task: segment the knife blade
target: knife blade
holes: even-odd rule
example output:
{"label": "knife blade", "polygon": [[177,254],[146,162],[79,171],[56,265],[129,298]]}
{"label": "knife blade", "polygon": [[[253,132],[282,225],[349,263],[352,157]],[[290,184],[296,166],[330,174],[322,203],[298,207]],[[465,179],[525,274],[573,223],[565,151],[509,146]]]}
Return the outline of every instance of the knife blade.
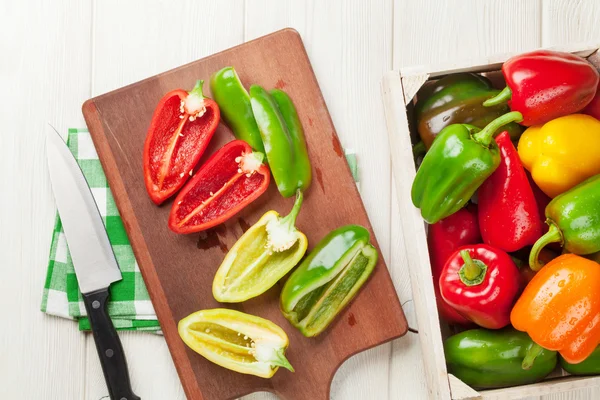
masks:
{"label": "knife blade", "polygon": [[48,130],[46,139],[48,168],[58,211],[60,216],[79,285],[88,316],[111,400],[140,400],[132,391],[124,352],[119,338],[106,309],[110,284],[123,279],[113,252],[100,214],[88,184],[77,162],[56,130],[53,128]]}

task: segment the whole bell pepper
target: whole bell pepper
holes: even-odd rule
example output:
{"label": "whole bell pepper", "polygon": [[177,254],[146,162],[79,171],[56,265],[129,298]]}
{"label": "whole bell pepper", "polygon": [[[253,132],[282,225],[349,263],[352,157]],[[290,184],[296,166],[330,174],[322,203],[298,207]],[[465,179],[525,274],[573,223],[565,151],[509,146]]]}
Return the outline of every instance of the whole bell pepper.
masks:
{"label": "whole bell pepper", "polygon": [[169,92],[161,99],[154,112],[145,141],[143,155],[144,179],[147,192],[154,203],[158,205],[176,193],[185,183],[207,147],[220,121],[220,111],[218,105],[212,100],[204,96],[202,91],[203,81],[198,80],[193,90],[189,92],[179,89]]}
{"label": "whole bell pepper", "polygon": [[241,302],[260,295],[269,289],[295,266],[305,254],[308,242],[306,236],[295,228],[295,222],[303,200],[302,192],[298,191],[296,201],[292,210],[289,215],[282,217],[275,211],[269,211],[262,216],[260,220],[246,231],[237,241],[225,257],[214,278],[212,289],[214,298],[220,302]]}
{"label": "whole bell pepper", "polygon": [[592,176],[600,173],[600,158],[597,153],[600,148],[600,121],[587,115],[579,114],[574,114],[553,120],[541,126],[530,127],[523,134],[518,145],[518,151],[522,163],[531,173],[534,181],[547,195],[553,198]]}
{"label": "whole bell pepper", "polygon": [[311,182],[311,167],[308,155],[303,131],[291,99],[281,91],[276,91],[274,96],[258,85],[251,85],[250,94],[252,108],[261,136],[270,168],[279,191],[283,197],[291,197],[299,190],[305,190]]}
{"label": "whole bell pepper", "polygon": [[412,186],[411,195],[413,204],[421,210],[421,215],[430,225],[462,209],[482,183],[494,172],[500,163],[500,156],[498,147],[493,138],[494,133],[501,127],[511,122],[520,121],[521,115],[517,112],[511,112],[495,119],[482,130],[471,125],[463,124],[454,124],[444,128],[430,148],[418,170]]}
{"label": "whole bell pepper", "polygon": [[528,335],[508,327],[501,330],[493,331],[482,329],[476,329],[465,331],[450,337],[444,343],[444,349],[448,371],[468,385],[477,389],[485,389],[506,387],[533,383],[541,380],[555,369],[557,361],[556,351],[543,350],[537,357],[532,367],[526,370],[522,368],[523,361],[534,346],[534,343]]}
{"label": "whole bell pepper", "polygon": [[530,267],[535,271],[539,270],[542,266],[538,259],[538,254],[540,250],[550,243],[559,243],[568,252],[580,255],[587,255],[600,251],[600,175],[596,175],[568,191],[554,198],[545,209],[546,221],[550,230],[537,240],[532,249],[529,261]]}
{"label": "whole bell pepper", "polygon": [[[491,82],[483,76],[471,73],[458,73],[449,75],[432,84],[424,86],[417,94],[418,101],[415,107],[415,115],[417,123],[417,129],[421,138],[427,149],[429,149],[434,139],[443,129],[449,125],[458,123],[469,124],[479,128],[483,128],[494,119],[510,111],[506,104],[502,104],[492,107],[484,107],[482,103],[486,100],[497,95],[500,91],[493,88]],[[502,128],[510,133],[512,140],[517,140],[523,130],[517,123],[510,123]]]}
{"label": "whole bell pepper", "polygon": [[481,243],[481,238],[477,215],[477,206],[473,204],[469,204],[464,208],[432,225],[428,226],[428,235],[427,239],[435,293],[438,310],[442,319],[451,324],[468,325],[473,323],[460,314],[451,306],[445,302],[440,293],[439,279],[444,266],[451,255],[461,246],[472,244]]}
{"label": "whole bell pepper", "polygon": [[543,124],[557,118],[578,112],[588,105],[595,95],[599,80],[599,72],[584,58],[569,53],[547,50],[538,50],[516,56],[506,61],[501,68],[507,85],[505,89],[495,97],[484,102],[484,106],[496,106],[507,101],[511,110],[520,112],[523,116],[522,125],[529,126]]}
{"label": "whole bell pepper", "polygon": [[532,354],[534,355],[543,349],[558,351],[567,362],[575,364],[584,361],[593,352],[600,342],[600,264],[573,254],[565,254],[553,260],[538,272],[525,289],[512,310],[510,320],[516,330],[527,332],[537,345]]}
{"label": "whole bell pepper", "polygon": [[249,95],[242,83],[234,67],[229,66],[221,69],[213,74],[210,79],[210,87],[212,95],[219,106],[225,123],[229,126],[235,137],[248,143],[254,151],[263,153],[265,152],[258,126],[253,113]]}
{"label": "whole bell pepper", "polygon": [[212,155],[180,192],[175,199],[169,217],[168,226],[173,232],[182,234],[198,232],[211,228],[226,221],[256,199],[267,190],[270,179],[269,168],[262,162],[264,157],[262,153],[254,152],[246,142],[239,140],[235,140],[228,143]]}
{"label": "whole bell pepper", "polygon": [[600,88],[600,83],[599,83],[596,93],[594,97],[590,103],[586,106],[582,113],[589,115],[599,120],[600,120],[600,92],[598,88]]}
{"label": "whole bell pepper", "polygon": [[600,375],[600,346],[593,351],[591,355],[587,357],[584,361],[574,364],[567,362],[563,357],[559,357],[559,361],[562,368],[566,371],[572,375]]}
{"label": "whole bell pepper", "polygon": [[180,320],[178,326],[178,331],[181,338],[190,348],[210,361],[225,368],[241,373],[253,375],[265,378],[270,378],[276,373],[279,367],[283,367],[293,372],[294,370],[284,354],[289,344],[289,340],[285,332],[278,326],[271,321],[235,310],[225,309],[211,309],[196,312]]}
{"label": "whole bell pepper", "polygon": [[501,154],[501,161],[499,166],[494,172],[481,186],[478,192],[479,223],[482,237],[484,242],[507,252],[514,252],[528,245],[532,245],[542,234],[542,225],[535,196],[519,158],[517,151],[511,141],[507,132],[503,132],[495,139]]}
{"label": "whole bell pepper", "polygon": [[285,123],[290,136],[292,152],[294,160],[294,169],[296,188],[301,191],[306,191],[312,182],[312,170],[305,138],[304,131],[295,107],[291,99],[287,93],[279,89],[275,89],[269,92],[277,106]]}
{"label": "whole bell pepper", "polygon": [[510,324],[510,312],[520,290],[521,278],[516,265],[508,254],[491,246],[481,244],[475,245],[463,246],[450,256],[441,274],[439,283],[442,298],[457,311],[471,321],[482,327],[490,329],[500,329]]}
{"label": "whole bell pepper", "polygon": [[378,251],[369,242],[369,233],[364,227],[356,225],[347,225],[333,231],[323,238],[292,274],[284,285],[280,299],[280,307],[285,317],[306,337],[313,337],[324,331],[327,327],[359,291],[373,271],[377,263],[378,257]]}

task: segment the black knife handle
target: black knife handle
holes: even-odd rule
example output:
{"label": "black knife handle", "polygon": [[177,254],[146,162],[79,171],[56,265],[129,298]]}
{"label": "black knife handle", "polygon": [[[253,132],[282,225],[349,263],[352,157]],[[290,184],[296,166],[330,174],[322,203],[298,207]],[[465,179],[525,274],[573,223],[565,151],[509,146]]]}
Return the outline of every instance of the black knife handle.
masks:
{"label": "black knife handle", "polygon": [[82,295],[90,322],[95,342],[111,400],[141,400],[138,396],[133,393],[130,382],[126,360],[122,345],[106,309],[107,301],[109,295],[108,288]]}

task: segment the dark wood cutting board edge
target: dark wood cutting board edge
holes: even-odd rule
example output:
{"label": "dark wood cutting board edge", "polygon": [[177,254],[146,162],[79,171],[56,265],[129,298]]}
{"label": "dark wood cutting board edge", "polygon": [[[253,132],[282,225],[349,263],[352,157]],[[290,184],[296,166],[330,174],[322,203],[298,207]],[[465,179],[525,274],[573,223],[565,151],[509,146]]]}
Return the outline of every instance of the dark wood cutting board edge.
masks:
{"label": "dark wood cutting board edge", "polygon": [[[294,375],[287,375],[287,382],[280,370],[271,380],[257,379],[240,384],[239,390],[220,387],[218,393],[210,393],[211,386],[204,395],[190,357],[197,356],[180,339],[177,331],[176,318],[167,300],[167,296],[133,205],[123,178],[129,171],[121,173],[120,168],[132,168],[126,155],[126,149],[122,148],[117,135],[106,121],[98,103],[105,104],[119,95],[188,69],[200,63],[210,63],[212,59],[235,58],[235,54],[245,48],[270,49],[274,43],[285,43],[293,51],[300,53],[298,57],[306,58],[308,67],[301,79],[310,81],[306,83],[316,88],[312,99],[322,111],[319,116],[331,131],[334,149],[342,149],[299,34],[294,30],[288,28],[254,40],[205,58],[132,84],[86,101],[83,106],[83,113],[104,169],[114,197],[154,306],[187,397],[193,399],[233,398],[257,391],[268,391],[285,398],[328,398],[331,381],[335,372],[346,359],[359,352],[402,336],[407,332],[407,324],[384,261],[381,256],[374,274],[359,294],[327,331],[315,339],[303,339],[319,350],[327,342],[330,355],[323,360],[313,362],[314,365],[296,364],[296,369],[312,367],[321,371],[316,376],[319,382],[302,382],[307,387],[315,386],[304,394],[299,392],[296,383],[288,385],[290,379],[295,379]],[[379,329],[384,329],[385,333],[364,332],[376,336],[366,343],[359,343],[362,339],[348,327],[344,334],[351,342],[348,349],[346,343],[335,343],[343,338],[333,338],[333,331],[342,330],[337,327],[339,320],[347,318],[352,328],[354,315],[350,310],[374,306],[364,303],[372,299],[362,297],[378,297],[380,292],[388,292],[385,304],[379,304],[382,310],[381,319],[385,323]],[[371,232],[373,244],[379,249],[377,242],[356,186],[342,188],[356,201],[357,211],[366,217],[365,225]],[[291,326],[278,322],[290,336],[291,350],[298,335]],[[342,174],[352,175],[344,159]],[[239,381],[247,380],[247,376],[238,374]],[[222,379],[233,379],[237,384],[236,374]],[[374,284],[383,285],[373,289]],[[299,106],[299,115],[304,112]],[[310,190],[306,200],[310,201]],[[256,307],[267,307],[259,303]],[[312,154],[310,139],[309,150]],[[216,374],[219,370],[210,370]],[[202,76],[206,81],[209,76]],[[359,339],[352,339],[353,334]],[[303,341],[302,347],[307,346]]]}

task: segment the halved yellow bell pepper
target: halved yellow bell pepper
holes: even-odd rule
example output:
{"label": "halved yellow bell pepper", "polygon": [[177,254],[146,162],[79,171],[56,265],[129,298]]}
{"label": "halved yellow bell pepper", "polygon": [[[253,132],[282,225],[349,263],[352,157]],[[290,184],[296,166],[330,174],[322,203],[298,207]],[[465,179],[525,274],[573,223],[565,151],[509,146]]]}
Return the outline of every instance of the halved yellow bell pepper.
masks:
{"label": "halved yellow bell pepper", "polygon": [[240,373],[253,375],[265,378],[270,378],[276,373],[279,367],[284,367],[294,372],[293,368],[285,357],[284,353],[289,344],[289,340],[286,334],[279,326],[268,320],[234,310],[226,309],[211,309],[196,312],[182,319],[178,325],[178,332],[183,341],[193,350],[212,362],[223,367]]}
{"label": "halved yellow bell pepper", "polygon": [[533,180],[546,194],[552,198],[570,189],[590,177],[600,173],[600,157],[598,156],[600,148],[600,121],[590,116],[581,114],[574,114],[557,118],[543,125],[533,126],[527,129],[520,138],[518,145],[518,151],[521,161],[525,168],[531,172]]}

